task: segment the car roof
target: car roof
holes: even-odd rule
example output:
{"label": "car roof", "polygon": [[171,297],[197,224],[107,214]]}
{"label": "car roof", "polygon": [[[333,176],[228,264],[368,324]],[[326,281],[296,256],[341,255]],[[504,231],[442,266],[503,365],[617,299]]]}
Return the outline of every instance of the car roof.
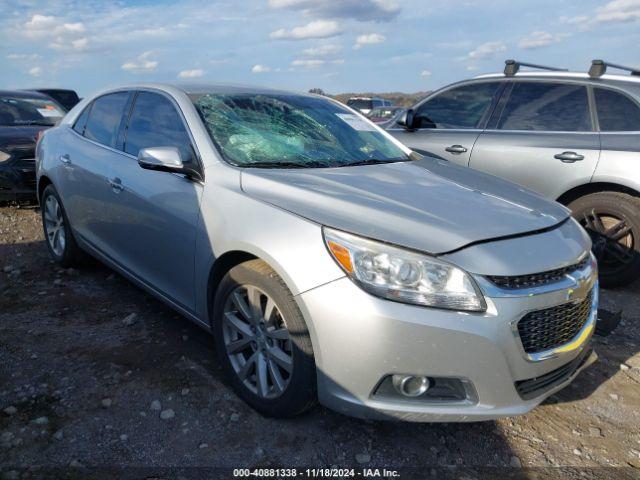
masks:
{"label": "car roof", "polygon": [[39,98],[48,100],[52,99],[48,96],[39,92],[28,90],[0,90],[0,97],[4,97],[27,98]]}
{"label": "car roof", "polygon": [[508,76],[503,73],[493,73],[481,75],[473,79],[483,79],[498,78],[502,79],[521,78],[530,78],[535,79],[539,78],[561,80],[565,80],[569,79],[587,81],[594,83],[615,84],[621,86],[625,84],[637,86],[640,85],[640,76],[628,75],[606,74],[599,77],[590,77],[587,73],[581,72],[544,71],[543,72],[531,71],[521,71],[514,75]]}

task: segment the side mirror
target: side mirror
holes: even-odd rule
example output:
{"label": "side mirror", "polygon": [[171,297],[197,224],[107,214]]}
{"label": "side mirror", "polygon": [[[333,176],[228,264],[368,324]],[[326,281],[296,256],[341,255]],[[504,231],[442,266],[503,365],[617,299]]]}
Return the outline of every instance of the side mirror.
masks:
{"label": "side mirror", "polygon": [[153,147],[149,148],[144,148],[139,151],[138,158],[138,163],[141,168],[145,169],[169,172],[184,173],[184,167],[180,152],[176,147]]}
{"label": "side mirror", "polygon": [[397,124],[400,125],[409,130],[412,130],[414,127],[414,113],[413,109],[408,109],[397,119]]}

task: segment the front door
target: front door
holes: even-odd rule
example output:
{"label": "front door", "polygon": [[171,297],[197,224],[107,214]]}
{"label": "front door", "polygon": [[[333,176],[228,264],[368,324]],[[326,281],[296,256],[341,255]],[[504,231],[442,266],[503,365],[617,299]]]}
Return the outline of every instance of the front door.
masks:
{"label": "front door", "polygon": [[514,81],[507,89],[501,108],[496,109],[487,128],[477,139],[470,161],[470,167],[513,181],[554,200],[574,186],[585,184],[589,182],[597,165],[600,153],[600,140],[593,124],[589,106],[587,86],[579,83],[557,83],[546,81]]}
{"label": "front door", "polygon": [[444,159],[468,167],[470,155],[498,93],[500,83],[495,81],[476,81],[472,83],[447,89],[429,97],[415,108],[413,128],[407,129],[394,126],[390,128],[389,132],[411,149],[419,153]]}

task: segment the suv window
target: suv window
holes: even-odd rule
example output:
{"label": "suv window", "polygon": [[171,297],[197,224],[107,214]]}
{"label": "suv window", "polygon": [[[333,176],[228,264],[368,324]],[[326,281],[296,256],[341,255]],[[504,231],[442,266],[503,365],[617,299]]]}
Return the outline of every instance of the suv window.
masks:
{"label": "suv window", "polygon": [[129,121],[124,146],[125,152],[137,156],[140,149],[152,147],[175,147],[179,149],[184,162],[191,161],[194,157],[190,139],[181,118],[173,104],[163,95],[143,91],[137,95]]}
{"label": "suv window", "polygon": [[129,96],[129,92],[118,92],[116,93],[108,94],[98,98],[94,101],[90,109],[84,130],[84,136],[99,143],[115,148],[118,134],[123,117],[125,108],[128,102]]}
{"label": "suv window", "polygon": [[491,103],[500,82],[482,82],[463,86],[450,89],[428,100],[417,108],[414,118],[414,128],[463,129],[472,129],[477,127]]}
{"label": "suv window", "polygon": [[508,130],[553,131],[563,131],[580,132],[592,130],[587,90],[585,86],[555,83],[537,82],[515,82],[506,104],[498,121],[497,129]]}
{"label": "suv window", "polygon": [[607,89],[596,88],[594,91],[599,124],[601,131],[640,131],[640,109],[637,104],[623,94]]}

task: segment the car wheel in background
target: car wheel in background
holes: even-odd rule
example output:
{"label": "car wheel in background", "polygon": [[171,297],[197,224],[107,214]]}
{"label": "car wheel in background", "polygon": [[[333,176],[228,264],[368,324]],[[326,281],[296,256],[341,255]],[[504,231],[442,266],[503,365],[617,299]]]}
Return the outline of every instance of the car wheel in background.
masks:
{"label": "car wheel in background", "polygon": [[45,240],[48,250],[56,262],[65,267],[69,267],[77,265],[82,260],[82,253],[75,240],[72,233],[69,222],[58,194],[54,186],[50,184],[45,188],[41,197],[41,211]]}
{"label": "car wheel in background", "polygon": [[603,287],[612,287],[625,285],[640,277],[640,199],[630,195],[618,192],[599,192],[583,196],[575,200],[569,204],[574,217],[589,233],[593,241],[593,250],[598,260],[599,270],[599,277]]}
{"label": "car wheel in background", "polygon": [[283,281],[267,264],[260,260],[252,260],[236,266],[226,274],[218,286],[213,309],[213,331],[218,355],[233,387],[239,396],[255,409],[265,415],[276,417],[290,417],[309,409],[316,402],[316,371],[311,340],[303,317],[291,293]]}

